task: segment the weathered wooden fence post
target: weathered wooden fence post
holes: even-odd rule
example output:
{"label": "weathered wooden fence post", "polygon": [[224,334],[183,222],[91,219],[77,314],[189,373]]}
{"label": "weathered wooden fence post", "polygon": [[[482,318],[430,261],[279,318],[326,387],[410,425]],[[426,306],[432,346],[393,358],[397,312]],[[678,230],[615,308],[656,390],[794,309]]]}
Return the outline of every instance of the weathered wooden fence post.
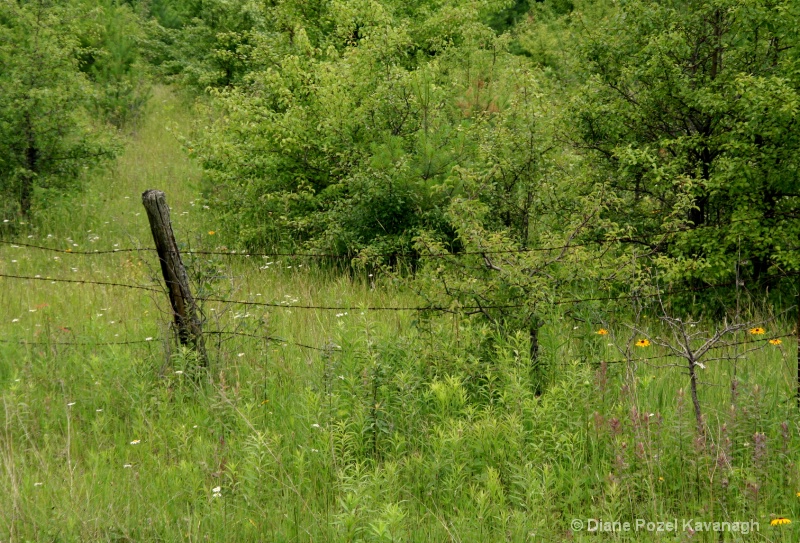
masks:
{"label": "weathered wooden fence post", "polygon": [[189,287],[188,276],[183,265],[174,236],[164,192],[150,189],[142,193],[142,201],[147,213],[163,276],[168,289],[169,298],[180,343],[194,348],[198,354],[202,365],[207,365],[207,361],[202,334],[201,323],[197,315],[196,304]]}

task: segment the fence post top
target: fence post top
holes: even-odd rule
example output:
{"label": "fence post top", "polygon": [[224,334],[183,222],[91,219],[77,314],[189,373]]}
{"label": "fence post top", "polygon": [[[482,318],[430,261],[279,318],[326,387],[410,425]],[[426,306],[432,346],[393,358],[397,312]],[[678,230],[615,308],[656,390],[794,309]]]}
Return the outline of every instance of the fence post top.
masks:
{"label": "fence post top", "polygon": [[142,193],[142,197],[143,201],[149,199],[155,199],[164,198],[166,194],[162,191],[157,189],[148,189]]}

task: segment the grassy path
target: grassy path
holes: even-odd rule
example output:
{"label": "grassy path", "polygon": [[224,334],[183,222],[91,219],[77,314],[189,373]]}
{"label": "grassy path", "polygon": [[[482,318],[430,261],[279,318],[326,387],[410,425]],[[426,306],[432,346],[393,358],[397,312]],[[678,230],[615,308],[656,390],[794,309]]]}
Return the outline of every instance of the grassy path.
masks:
{"label": "grassy path", "polygon": [[[156,86],[143,121],[135,134],[129,137],[124,151],[108,171],[98,174],[89,180],[85,191],[69,199],[61,206],[52,206],[43,214],[42,223],[48,231],[40,235],[52,234],[58,240],[74,239],[88,249],[95,247],[109,247],[115,243],[127,246],[133,244],[150,245],[147,221],[142,209],[140,194],[149,187],[166,191],[177,231],[185,233],[197,228],[199,215],[192,204],[198,193],[200,170],[189,158],[179,142],[178,136],[191,130],[191,112],[168,88]],[[91,236],[82,236],[90,230],[97,235],[91,245],[87,245]]]}

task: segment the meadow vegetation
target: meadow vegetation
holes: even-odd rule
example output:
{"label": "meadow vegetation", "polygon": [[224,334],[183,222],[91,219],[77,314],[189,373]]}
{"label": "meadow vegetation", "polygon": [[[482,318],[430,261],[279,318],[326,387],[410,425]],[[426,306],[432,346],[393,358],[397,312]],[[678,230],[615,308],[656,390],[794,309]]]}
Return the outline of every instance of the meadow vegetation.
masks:
{"label": "meadow vegetation", "polygon": [[[604,2],[238,2],[14,2],[0,8],[0,70],[7,93],[0,97],[0,212],[0,541],[456,541],[795,541],[800,533],[800,419],[796,338],[798,250],[797,189],[798,40],[790,25],[799,15],[793,2]],[[150,188],[164,190],[202,316],[209,364],[177,342],[140,194]],[[678,521],[671,532],[589,530],[591,518],[620,523]],[[701,523],[734,523],[719,532]]]}

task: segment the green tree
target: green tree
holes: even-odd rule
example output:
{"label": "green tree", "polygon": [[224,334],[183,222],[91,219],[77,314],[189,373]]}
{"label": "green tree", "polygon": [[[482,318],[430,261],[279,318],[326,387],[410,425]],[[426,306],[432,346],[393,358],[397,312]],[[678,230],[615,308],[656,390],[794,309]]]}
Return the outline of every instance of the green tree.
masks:
{"label": "green tree", "polygon": [[265,5],[244,0],[189,0],[172,2],[158,1],[146,4],[154,18],[146,27],[147,43],[145,54],[150,62],[163,76],[197,92],[203,92],[209,88],[231,87],[242,83],[243,75],[259,67],[258,59],[252,56],[254,47],[269,36],[269,23],[277,23],[269,19],[271,10]]}
{"label": "green tree", "polygon": [[[190,146],[198,150],[206,172],[207,194],[212,198],[231,231],[248,246],[268,246],[278,242],[303,243],[327,251],[350,255],[367,248],[380,253],[408,253],[414,236],[424,230],[451,231],[443,216],[451,194],[444,183],[453,166],[470,164],[477,142],[472,136],[480,112],[499,109],[490,92],[493,57],[504,49],[493,30],[479,19],[480,10],[454,2],[431,11],[423,4],[410,14],[396,14],[386,2],[332,2],[324,20],[308,31],[299,23],[290,30],[262,31],[259,46],[250,53],[253,68],[239,84],[214,92],[224,109],[215,124]],[[287,20],[286,13],[270,20]]]}
{"label": "green tree", "polygon": [[591,33],[584,51],[593,75],[577,99],[572,113],[577,123],[577,141],[595,163],[596,181],[615,195],[617,204],[607,214],[633,242],[654,249],[667,278],[715,281],[738,274],[757,279],[773,268],[800,268],[800,253],[796,250],[800,233],[800,136],[798,112],[800,105],[800,65],[798,61],[800,4],[792,0],[629,0],[586,32]]}
{"label": "green tree", "polygon": [[32,211],[35,189],[63,189],[75,185],[85,170],[113,155],[114,147],[104,130],[93,122],[88,112],[94,91],[78,65],[79,52],[75,29],[76,13],[67,7],[42,1],[30,3],[6,1],[0,5],[0,85],[3,91],[0,95],[0,186],[5,204],[26,216]]}
{"label": "green tree", "polygon": [[542,73],[537,70],[509,69],[500,87],[508,96],[496,112],[483,112],[476,121],[475,137],[480,143],[471,163],[455,167],[446,182],[454,194],[444,216],[454,233],[452,241],[427,231],[415,239],[423,262],[411,285],[434,306],[449,308],[488,324],[499,334],[527,334],[534,390],[542,393],[549,381],[548,354],[541,346],[540,330],[558,314],[553,309],[561,299],[598,290],[603,278],[613,270],[619,273],[624,266],[612,259],[598,259],[598,245],[580,243],[600,222],[601,195],[594,193],[578,157],[557,144],[554,127],[558,126],[557,105]]}
{"label": "green tree", "polygon": [[78,4],[83,13],[77,35],[79,42],[79,68],[90,80],[94,88],[93,109],[98,117],[107,121],[118,129],[139,119],[150,96],[150,87],[147,75],[147,68],[142,58],[141,49],[145,36],[143,21],[133,11],[129,5],[119,4],[113,0],[86,0]]}

